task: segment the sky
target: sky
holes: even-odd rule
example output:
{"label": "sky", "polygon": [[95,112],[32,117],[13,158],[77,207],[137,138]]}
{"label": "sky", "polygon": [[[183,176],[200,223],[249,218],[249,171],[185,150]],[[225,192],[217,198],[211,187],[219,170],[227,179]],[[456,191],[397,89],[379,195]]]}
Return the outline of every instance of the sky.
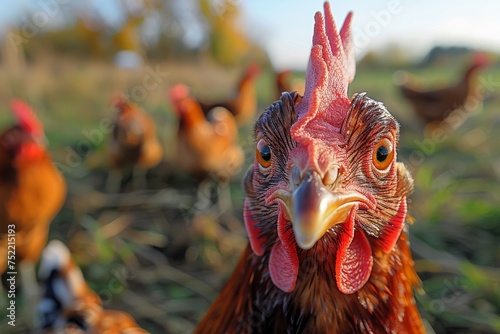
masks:
{"label": "sky", "polygon": [[[354,40],[358,59],[371,50],[383,49],[389,45],[398,45],[417,56],[423,56],[433,45],[448,45],[469,46],[489,50],[500,51],[500,0],[458,0],[454,1],[444,0],[361,0],[347,1],[330,1],[337,26],[340,27],[349,10],[354,12],[353,29]],[[245,28],[253,38],[265,45],[275,66],[286,68],[305,68],[310,51],[315,12],[322,9],[324,0],[288,0],[284,6],[285,1],[271,0],[233,0],[243,6]]]}
{"label": "sky", "polygon": [[[500,1],[494,0],[372,0],[330,1],[335,19],[339,28],[349,10],[354,12],[353,30],[354,42],[358,59],[371,50],[379,50],[391,45],[397,45],[420,57],[435,45],[447,45],[468,46],[500,52]],[[228,0],[235,6],[241,7],[242,17],[241,26],[253,39],[265,47],[268,52],[275,67],[305,69],[310,51],[315,11],[322,10],[323,0]],[[55,8],[49,6],[61,6],[56,11],[78,0],[22,0],[14,1],[0,0],[0,30],[5,26],[14,22],[22,15],[25,8]],[[119,0],[90,0],[100,14],[111,20],[119,20],[120,15],[114,12]],[[58,23],[58,14],[51,17],[51,23]]]}

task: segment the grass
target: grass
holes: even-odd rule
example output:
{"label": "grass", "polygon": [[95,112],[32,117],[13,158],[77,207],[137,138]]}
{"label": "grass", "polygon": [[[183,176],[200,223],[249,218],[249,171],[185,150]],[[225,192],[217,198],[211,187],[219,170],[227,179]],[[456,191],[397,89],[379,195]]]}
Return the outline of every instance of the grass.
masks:
{"label": "grass", "polygon": [[[240,186],[243,170],[230,183],[234,210],[222,214],[216,205],[198,211],[195,204],[196,187],[194,182],[175,169],[174,146],[176,122],[166,98],[168,88],[179,80],[191,85],[195,93],[205,96],[220,96],[237,81],[238,71],[222,69],[206,63],[190,64],[161,63],[148,65],[169,73],[138,102],[156,119],[159,136],[165,148],[166,161],[150,172],[148,189],[111,195],[100,192],[107,172],[104,152],[106,133],[100,123],[111,117],[110,98],[117,91],[133,92],[136,87],[142,87],[146,70],[126,71],[115,69],[109,64],[46,57],[43,61],[29,65],[21,71],[12,71],[4,64],[5,75],[0,80],[0,96],[6,101],[14,96],[22,97],[31,103],[44,123],[54,160],[63,171],[69,186],[66,204],[51,226],[50,238],[59,238],[68,244],[92,288],[98,292],[107,307],[125,310],[133,315],[142,326],[154,333],[185,333],[191,331],[229,275],[246,241],[242,218],[243,195]],[[496,90],[488,96],[481,111],[469,117],[465,123],[440,142],[424,137],[421,125],[398,94],[392,82],[393,68],[360,68],[350,89],[350,93],[365,91],[372,97],[383,102],[401,123],[399,159],[407,163],[415,179],[415,190],[411,198],[410,213],[416,219],[410,230],[416,267],[423,282],[423,294],[417,294],[418,304],[426,320],[436,333],[487,333],[500,332],[500,212],[498,206],[500,199],[500,146],[496,133],[500,128],[500,94]],[[270,73],[264,72],[258,80],[259,105],[261,111],[276,98]],[[455,66],[414,71],[430,83],[457,76]],[[246,152],[246,167],[253,158],[253,144],[250,126],[241,131],[240,140]],[[5,102],[0,108],[0,124],[4,127],[11,122]],[[22,327],[9,328],[1,316],[0,332],[23,333]],[[410,157],[420,151],[424,157],[416,164]],[[500,80],[499,67],[487,72]]]}

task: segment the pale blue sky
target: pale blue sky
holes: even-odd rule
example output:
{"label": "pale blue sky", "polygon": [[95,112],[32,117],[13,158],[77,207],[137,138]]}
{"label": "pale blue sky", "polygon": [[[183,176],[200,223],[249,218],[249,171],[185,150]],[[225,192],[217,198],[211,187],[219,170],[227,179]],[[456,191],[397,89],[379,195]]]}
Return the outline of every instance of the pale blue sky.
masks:
{"label": "pale blue sky", "polygon": [[[464,45],[500,51],[500,1],[494,0],[366,0],[342,1],[330,1],[338,25],[340,26],[349,10],[354,12],[353,31],[358,58],[371,49],[379,49],[391,44],[397,44],[417,55],[426,52],[434,45]],[[230,0],[235,5],[242,7],[243,16],[242,25],[251,37],[263,45],[268,51],[275,66],[285,68],[293,67],[302,69],[306,66],[311,44],[314,12],[322,10],[323,0]],[[0,27],[11,24],[22,15],[26,9],[39,10],[43,4],[59,2],[56,0],[20,0],[14,1],[0,0]],[[116,13],[117,3],[121,0],[89,0],[100,14],[110,21],[120,20],[120,14]],[[52,18],[49,24],[57,24],[63,20],[65,15],[58,15],[70,6],[78,6],[78,0],[59,0],[62,4],[57,14]]]}
{"label": "pale blue sky", "polygon": [[[458,0],[454,1],[446,0],[357,0],[353,1],[329,1],[338,26],[342,24],[348,11],[354,11],[353,31],[358,58],[371,49],[382,48],[393,42],[418,55],[428,51],[433,45],[462,45],[490,49],[500,52],[500,1],[492,0]],[[245,26],[252,35],[266,46],[276,66],[289,67],[304,67],[307,63],[311,42],[315,11],[322,10],[323,0],[289,0],[283,5],[284,1],[272,0],[237,0],[245,9]]]}

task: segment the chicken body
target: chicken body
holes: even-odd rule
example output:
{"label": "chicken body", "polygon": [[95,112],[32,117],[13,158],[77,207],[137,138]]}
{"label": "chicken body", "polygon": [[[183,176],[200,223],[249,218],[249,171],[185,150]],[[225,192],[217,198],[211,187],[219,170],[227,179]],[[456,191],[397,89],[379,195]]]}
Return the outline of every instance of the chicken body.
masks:
{"label": "chicken body", "polygon": [[217,107],[222,107],[228,110],[235,118],[239,125],[243,125],[247,124],[253,120],[257,109],[257,97],[255,89],[255,82],[260,70],[256,65],[252,64],[248,66],[246,71],[240,80],[236,89],[231,97],[224,101],[209,102],[207,101],[198,101],[205,115],[209,115],[210,111]]}
{"label": "chicken body", "polygon": [[57,333],[126,334],[142,334],[148,332],[141,328],[129,314],[119,311],[103,309],[102,302],[98,295],[87,285],[80,269],[74,262],[69,251],[62,242],[55,240],[49,243],[43,253],[40,269],[40,276],[44,285],[44,294],[38,306],[39,328],[40,332],[46,334]]}
{"label": "chicken body", "polygon": [[[108,142],[108,158],[110,167],[115,171],[122,173],[126,169],[131,167],[142,172],[157,165],[162,160],[163,152],[162,148],[157,138],[155,125],[153,119],[138,106],[127,101],[123,98],[117,98],[114,102],[114,106],[118,111],[114,125],[112,135]],[[108,184],[108,188],[118,188],[116,185]],[[133,176],[137,178],[133,181],[138,181],[137,175]],[[144,182],[146,180],[139,180]]]}
{"label": "chicken body", "polygon": [[[439,123],[443,121],[455,110],[465,106],[467,102],[474,94],[474,76],[477,71],[488,63],[484,56],[478,54],[472,63],[465,70],[460,81],[454,85],[434,90],[426,90],[410,82],[407,78],[407,74],[403,74],[403,81],[400,85],[400,90],[404,98],[411,104],[415,114],[427,124],[435,122]],[[482,98],[480,95],[475,98]]]}
{"label": "chicken body", "polygon": [[216,107],[209,112],[206,118],[200,104],[190,95],[186,86],[178,85],[171,89],[171,100],[179,119],[179,124],[177,136],[177,150],[176,161],[182,169],[201,181],[209,176],[226,182],[241,167],[244,158],[243,153],[237,142],[238,127],[233,116],[226,108]]}
{"label": "chicken body", "polygon": [[337,32],[329,6],[325,2],[325,19],[317,12],[310,63],[309,61],[304,98],[296,93],[284,93],[281,98],[264,112],[255,125],[256,157],[244,180],[245,199],[244,218],[250,243],[229,280],[198,326],[195,333],[425,333],[413,295],[413,289],[418,286],[419,280],[414,270],[408,242],[406,219],[406,199],[413,187],[412,178],[403,164],[397,161],[396,151],[399,137],[399,125],[382,103],[374,101],[363,94],[357,94],[351,100],[347,96],[348,85],[354,78],[355,67],[350,29],[351,17],[350,13],[341,30]]}
{"label": "chicken body", "polygon": [[[66,195],[66,185],[61,175],[54,165],[43,144],[43,128],[36,117],[25,103],[18,101],[11,104],[18,119],[18,124],[4,131],[0,136],[0,272],[4,272],[7,268],[7,260],[8,250],[15,250],[15,263],[20,264],[26,261],[33,265],[37,262],[46,243],[50,223],[62,206]],[[15,230],[15,241],[13,244],[9,234],[9,230]],[[17,270],[9,267],[9,272]]]}

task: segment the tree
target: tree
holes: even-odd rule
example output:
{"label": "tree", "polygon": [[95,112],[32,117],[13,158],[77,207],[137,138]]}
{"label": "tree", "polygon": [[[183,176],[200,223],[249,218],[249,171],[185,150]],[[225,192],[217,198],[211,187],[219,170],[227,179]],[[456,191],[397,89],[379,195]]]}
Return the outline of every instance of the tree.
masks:
{"label": "tree", "polygon": [[252,48],[251,44],[244,33],[239,28],[237,22],[240,16],[239,9],[234,0],[199,0],[200,9],[207,21],[209,29],[209,38],[210,42],[209,49],[213,58],[218,62],[224,65],[235,65],[240,64],[244,57]]}

